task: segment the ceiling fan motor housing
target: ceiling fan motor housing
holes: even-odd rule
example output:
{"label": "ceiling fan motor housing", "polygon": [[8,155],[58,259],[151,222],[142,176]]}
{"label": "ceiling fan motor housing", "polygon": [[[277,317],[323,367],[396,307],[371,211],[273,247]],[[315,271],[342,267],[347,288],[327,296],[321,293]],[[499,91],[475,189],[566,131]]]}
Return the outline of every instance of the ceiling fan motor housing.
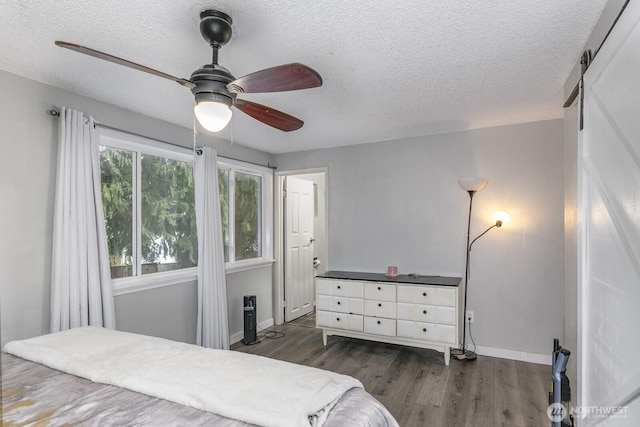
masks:
{"label": "ceiling fan motor housing", "polygon": [[192,73],[190,79],[196,86],[191,89],[197,103],[204,101],[216,101],[231,106],[235,100],[236,94],[230,92],[227,88],[227,84],[235,80],[226,68],[216,64],[207,64]]}

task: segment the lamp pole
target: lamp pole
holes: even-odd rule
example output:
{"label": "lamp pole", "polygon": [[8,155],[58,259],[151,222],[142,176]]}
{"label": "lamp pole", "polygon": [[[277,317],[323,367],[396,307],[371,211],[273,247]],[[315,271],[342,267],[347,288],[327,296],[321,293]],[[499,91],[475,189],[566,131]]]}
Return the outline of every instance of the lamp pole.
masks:
{"label": "lamp pole", "polygon": [[[470,239],[470,226],[472,209],[473,197],[477,191],[473,190],[469,190],[468,192],[470,199],[469,205],[467,233],[466,250],[465,277],[464,293],[463,312],[463,337],[461,353],[457,356],[459,359],[470,360],[475,360],[477,356],[475,353],[466,351],[466,322],[467,294],[469,278],[470,250],[471,250]],[[477,238],[473,241],[477,240]]]}
{"label": "lamp pole", "polygon": [[467,294],[469,279],[470,253],[471,253],[472,245],[481,237],[493,228],[502,226],[503,221],[498,219],[495,223],[489,227],[472,241],[470,243],[470,226],[472,207],[473,197],[477,191],[469,190],[468,193],[470,197],[468,222],[466,252],[465,277],[464,297],[463,308],[463,334],[462,347],[459,352],[453,354],[459,359],[470,361],[476,360],[477,356],[475,352],[467,351],[466,346],[466,326],[467,320],[466,316],[467,300]]}
{"label": "lamp pole", "polygon": [[469,278],[470,256],[472,245],[481,237],[494,227],[500,227],[509,220],[508,214],[503,211],[495,212],[494,217],[495,223],[489,227],[474,239],[470,241],[470,228],[473,200],[474,195],[485,187],[489,181],[485,178],[475,177],[465,177],[458,180],[460,186],[468,193],[470,198],[468,215],[466,249],[465,272],[463,307],[463,331],[462,344],[461,348],[451,350],[451,354],[459,360],[471,361],[476,360],[477,356],[475,352],[466,350],[466,325],[467,321],[466,314]]}

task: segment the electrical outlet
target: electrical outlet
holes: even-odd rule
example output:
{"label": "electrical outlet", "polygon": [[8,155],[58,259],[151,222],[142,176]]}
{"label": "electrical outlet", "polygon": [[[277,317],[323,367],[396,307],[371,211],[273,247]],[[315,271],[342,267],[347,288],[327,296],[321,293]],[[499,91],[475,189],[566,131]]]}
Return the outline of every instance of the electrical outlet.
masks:
{"label": "electrical outlet", "polygon": [[470,323],[474,323],[474,311],[467,310],[466,312],[465,319],[467,321]]}

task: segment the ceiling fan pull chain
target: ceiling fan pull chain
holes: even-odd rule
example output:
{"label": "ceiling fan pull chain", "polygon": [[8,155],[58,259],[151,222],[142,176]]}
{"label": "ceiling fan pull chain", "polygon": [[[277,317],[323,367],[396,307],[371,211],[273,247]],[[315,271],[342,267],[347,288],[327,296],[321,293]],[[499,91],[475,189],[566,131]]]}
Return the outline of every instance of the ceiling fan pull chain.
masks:
{"label": "ceiling fan pull chain", "polygon": [[196,147],[197,136],[196,119],[195,114],[193,114],[193,155],[194,161],[195,163],[196,156],[198,153],[198,151]]}

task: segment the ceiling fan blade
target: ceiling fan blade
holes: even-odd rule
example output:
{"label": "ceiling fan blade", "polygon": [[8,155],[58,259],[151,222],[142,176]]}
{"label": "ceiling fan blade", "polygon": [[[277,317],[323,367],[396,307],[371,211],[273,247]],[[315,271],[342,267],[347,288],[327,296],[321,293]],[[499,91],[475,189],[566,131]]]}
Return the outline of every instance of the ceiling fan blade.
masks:
{"label": "ceiling fan blade", "polygon": [[297,63],[291,63],[255,72],[237,79],[227,85],[227,89],[232,92],[241,93],[255,93],[276,92],[297,90],[318,87],[322,85],[322,79],[318,72],[303,64]]}
{"label": "ceiling fan blade", "polygon": [[193,89],[196,85],[194,83],[186,79],[176,77],[171,75],[154,69],[116,56],[112,55],[90,48],[80,45],[63,41],[55,41],[55,45],[65,48],[114,63],[152,74],[156,76],[168,79],[176,82],[183,86]]}
{"label": "ceiling fan blade", "polygon": [[235,99],[234,106],[255,119],[268,125],[285,132],[293,131],[302,127],[304,123],[303,121],[285,113],[263,105],[240,99]]}

